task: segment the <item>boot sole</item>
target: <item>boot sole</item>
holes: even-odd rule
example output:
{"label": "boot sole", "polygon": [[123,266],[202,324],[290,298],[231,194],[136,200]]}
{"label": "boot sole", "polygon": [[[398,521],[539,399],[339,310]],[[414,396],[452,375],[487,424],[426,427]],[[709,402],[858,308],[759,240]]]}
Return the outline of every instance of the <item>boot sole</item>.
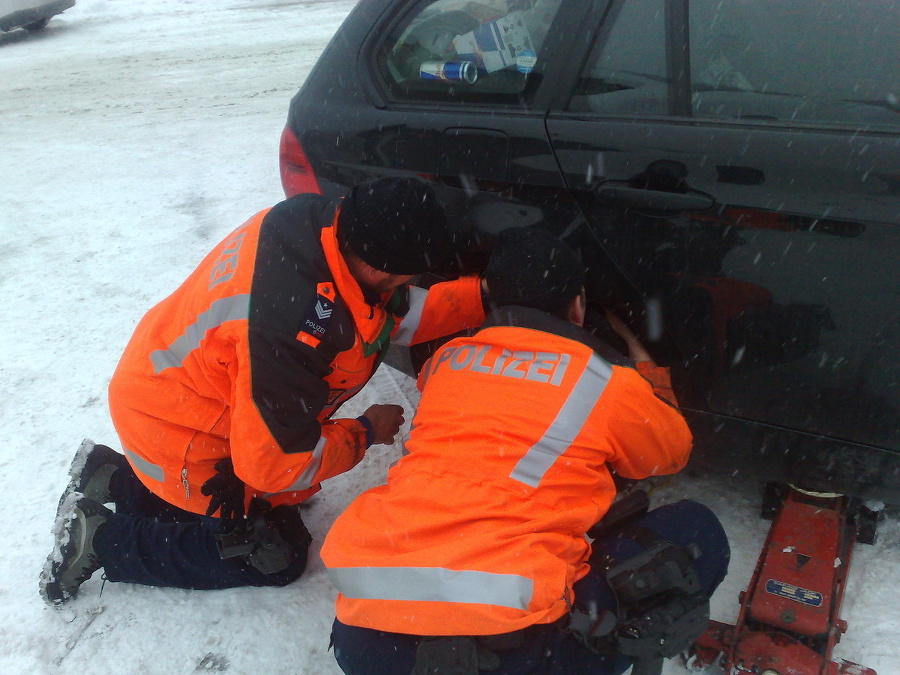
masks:
{"label": "boot sole", "polygon": [[66,596],[58,586],[57,578],[58,572],[64,558],[64,551],[73,544],[83,550],[86,533],[86,528],[83,522],[81,529],[81,541],[72,543],[72,521],[77,517],[75,506],[81,498],[80,493],[73,492],[61,500],[52,531],[55,538],[54,547],[44,564],[40,577],[40,593],[45,602],[54,607],[58,607],[74,596]]}
{"label": "boot sole", "polygon": [[73,459],[69,469],[69,474],[70,480],[60,498],[57,509],[56,520],[58,521],[61,515],[64,511],[64,506],[73,494],[80,494],[78,490],[78,483],[91,451],[95,444],[91,439],[85,439],[80,446]]}
{"label": "boot sole", "polygon": [[[104,504],[113,501],[109,492],[109,481],[112,474],[120,468],[127,465],[127,459],[115,452],[116,460],[101,461],[100,465],[94,469],[90,480],[86,484],[81,485],[90,457],[96,445],[91,439],[85,439],[75,454],[69,469],[69,483],[60,498],[57,511],[58,516],[63,505],[72,494],[79,493],[91,500]],[[91,483],[97,481],[105,487],[104,491],[97,491],[96,486],[92,488]],[[111,449],[105,448],[104,452],[114,453]]]}

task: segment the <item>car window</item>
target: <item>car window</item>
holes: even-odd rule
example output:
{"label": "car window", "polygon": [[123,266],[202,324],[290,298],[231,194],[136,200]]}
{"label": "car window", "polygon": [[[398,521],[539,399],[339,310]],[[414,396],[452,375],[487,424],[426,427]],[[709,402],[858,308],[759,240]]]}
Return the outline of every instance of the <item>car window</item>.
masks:
{"label": "car window", "polygon": [[664,0],[634,0],[614,6],[610,13],[612,31],[603,34],[595,45],[572,103],[573,109],[602,112],[659,114],[667,112],[668,80],[666,70]]}
{"label": "car window", "polygon": [[541,68],[541,57],[544,41],[562,0],[436,0],[417,4],[396,23],[380,46],[377,69],[386,87],[396,98],[446,101],[515,100],[524,92],[530,75]]}
{"label": "car window", "polygon": [[[694,117],[728,120],[846,125],[871,129],[900,127],[900,3],[875,0],[691,0],[688,5],[689,28],[690,90],[684,89],[690,100],[684,107]],[[677,85],[686,86],[667,75],[666,34],[679,35],[678,26],[667,25],[664,0],[626,0],[615,6],[586,64],[570,110],[611,114],[650,115],[669,114],[669,97],[677,95]]]}

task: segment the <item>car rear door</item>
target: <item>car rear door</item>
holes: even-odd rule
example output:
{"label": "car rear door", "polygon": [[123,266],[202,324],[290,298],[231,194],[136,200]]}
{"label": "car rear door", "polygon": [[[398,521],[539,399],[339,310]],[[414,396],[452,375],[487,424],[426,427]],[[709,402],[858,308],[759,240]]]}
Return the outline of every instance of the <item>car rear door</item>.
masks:
{"label": "car rear door", "polygon": [[[872,3],[865,0],[799,0],[789,3],[761,0],[616,0],[595,7],[602,17],[587,58],[568,72],[572,97],[550,112],[547,123],[550,140],[566,180],[589,222],[592,235],[629,285],[617,294],[641,320],[643,334],[657,354],[675,366],[687,408],[714,416],[720,431],[731,421],[789,435],[778,438],[787,443],[834,441],[844,457],[871,449],[900,452],[898,339],[900,335],[900,273],[894,261],[900,251],[900,51],[900,10],[895,3]],[[868,467],[868,474],[884,471],[878,462]]]}
{"label": "car rear door", "polygon": [[[420,0],[393,3],[364,41],[357,68],[376,113],[342,122],[352,143],[329,153],[331,165],[348,152],[360,158],[372,175],[413,172],[436,184],[446,204],[459,206],[458,214],[487,244],[480,249],[476,244],[470,268],[484,262],[477,252],[488,248],[490,237],[505,228],[543,223],[562,234],[581,214],[567,190],[546,134],[545,117],[552,100],[559,98],[561,74],[568,71],[574,42],[568,37],[581,26],[592,7],[579,0]],[[328,164],[322,172],[327,178],[333,167]],[[461,63],[471,69],[460,73]]]}

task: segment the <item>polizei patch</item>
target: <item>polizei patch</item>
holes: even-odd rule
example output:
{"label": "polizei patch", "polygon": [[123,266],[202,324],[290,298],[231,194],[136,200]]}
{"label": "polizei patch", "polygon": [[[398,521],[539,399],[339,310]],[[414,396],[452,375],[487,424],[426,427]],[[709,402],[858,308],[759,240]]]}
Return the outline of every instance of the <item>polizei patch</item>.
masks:
{"label": "polizei patch", "polygon": [[314,304],[308,312],[301,329],[319,340],[325,335],[333,310],[334,305],[331,301],[319,295]]}
{"label": "polizei patch", "polygon": [[334,289],[332,283],[320,283],[317,287],[317,293],[316,298],[309,308],[301,324],[297,339],[313,347],[317,346],[327,331],[334,308]]}

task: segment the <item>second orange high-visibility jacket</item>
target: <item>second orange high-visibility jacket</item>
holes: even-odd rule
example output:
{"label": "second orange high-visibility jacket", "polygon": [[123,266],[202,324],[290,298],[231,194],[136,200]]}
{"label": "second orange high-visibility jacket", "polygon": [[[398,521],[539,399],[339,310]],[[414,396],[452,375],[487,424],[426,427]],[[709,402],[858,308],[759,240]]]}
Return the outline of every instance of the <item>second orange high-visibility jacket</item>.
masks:
{"label": "second orange high-visibility jacket", "polygon": [[[573,325],[537,310],[503,307],[473,337],[452,339],[430,359],[419,376],[422,394],[406,449],[408,453],[389,471],[387,484],[364,492],[339,516],[326,538],[320,554],[339,593],[336,602],[337,618],[344,624],[413,635],[487,635],[504,633],[559,619],[573,602],[573,584],[587,574],[590,549],[584,533],[605,514],[616,493],[609,467],[624,477],[637,479],[680,471],[689,456],[692,435],[673,401],[663,400],[634,366]],[[638,366],[661,385],[656,390],[671,397],[667,371],[646,363]]]}
{"label": "second orange high-visibility jacket", "polygon": [[202,495],[199,487],[215,473],[213,466],[222,458],[231,457],[236,475],[247,484],[246,499],[265,497],[274,505],[300,502],[318,490],[319,481],[348,470],[361,460],[366,448],[365,427],[355,419],[329,419],[340,405],[360,390],[373,373],[391,340],[409,345],[477,325],[484,319],[478,278],[437,284],[428,290],[402,287],[381,297],[367,297],[350,274],[337,246],[335,205],[318,195],[299,195],[252,217],[221,242],[174,293],[150,310],[139,323],[110,382],[109,399],[112,418],[127,457],[143,483],[158,496],[185,510],[203,514],[210,499]]}

